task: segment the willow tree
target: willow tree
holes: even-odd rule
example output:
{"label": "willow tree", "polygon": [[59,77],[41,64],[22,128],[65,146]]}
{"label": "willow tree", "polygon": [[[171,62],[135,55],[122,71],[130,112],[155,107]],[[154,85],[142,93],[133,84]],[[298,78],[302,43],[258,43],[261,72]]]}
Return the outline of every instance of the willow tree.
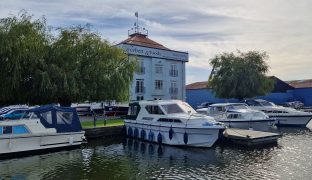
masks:
{"label": "willow tree", "polygon": [[54,86],[56,98],[62,105],[68,105],[74,101],[82,101],[87,100],[91,101],[114,100],[121,101],[128,100],[129,96],[129,89],[136,66],[136,60],[129,60],[124,52],[120,49],[110,44],[106,41],[101,39],[100,36],[83,28],[72,28],[70,29],[62,29],[59,36],[54,41],[51,47],[48,63],[50,66],[49,73]]}
{"label": "willow tree", "polygon": [[268,59],[268,55],[264,52],[252,51],[246,52],[248,53],[238,52],[237,54],[231,53],[223,53],[214,57],[210,63],[213,67],[213,70],[209,79],[209,85],[212,89],[217,97],[222,98],[238,98],[236,99],[250,98],[261,95],[265,95],[270,92],[271,92],[274,86],[274,81],[265,75],[269,71],[269,67],[266,61]]}
{"label": "willow tree", "polygon": [[45,94],[45,90],[47,86],[45,80],[48,75],[45,71],[46,66],[45,61],[49,43],[47,35],[45,20],[44,18],[31,21],[32,17],[24,12],[22,12],[17,16],[0,19],[0,84],[0,104],[36,102],[40,96]]}
{"label": "willow tree", "polygon": [[67,106],[74,102],[79,102],[89,100],[95,101],[112,100],[117,100],[119,101],[128,100],[129,94],[129,89],[136,66],[136,60],[129,60],[125,53],[121,50],[104,40],[97,34],[80,27],[63,29],[61,27],[58,32],[51,32],[46,29],[48,29],[44,18],[34,20],[32,16],[28,15],[25,11],[18,16],[11,17],[0,19],[0,65],[1,69],[0,74],[0,104],[22,103],[37,104],[58,103]]}

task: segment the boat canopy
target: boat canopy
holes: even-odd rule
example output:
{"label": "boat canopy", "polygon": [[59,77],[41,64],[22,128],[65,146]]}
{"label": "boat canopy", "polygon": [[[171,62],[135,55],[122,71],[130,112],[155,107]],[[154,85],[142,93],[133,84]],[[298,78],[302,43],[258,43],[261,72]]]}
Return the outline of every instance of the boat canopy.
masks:
{"label": "boat canopy", "polygon": [[56,129],[58,133],[67,132],[78,132],[82,131],[82,128],[75,108],[65,107],[61,107],[53,105],[44,105],[46,106],[42,106],[28,110],[26,115],[34,113],[40,120],[43,125],[47,128],[54,128]]}

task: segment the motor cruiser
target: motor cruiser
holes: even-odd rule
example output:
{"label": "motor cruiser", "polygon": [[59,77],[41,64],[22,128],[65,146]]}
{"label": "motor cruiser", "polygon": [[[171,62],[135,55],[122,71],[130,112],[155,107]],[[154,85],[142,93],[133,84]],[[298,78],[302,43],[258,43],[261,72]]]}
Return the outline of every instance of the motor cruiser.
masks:
{"label": "motor cruiser", "polygon": [[266,114],[260,111],[249,109],[246,104],[242,103],[216,103],[218,104],[213,104],[211,105],[207,108],[202,108],[195,110],[199,113],[208,115],[213,117],[218,121],[223,123],[227,126],[233,128],[247,129],[251,129],[261,131],[269,131],[273,129],[274,123],[275,120],[270,119]]}
{"label": "motor cruiser", "polygon": [[133,102],[129,104],[129,111],[125,123],[126,131],[128,136],[162,144],[181,146],[206,147],[210,147],[218,140],[219,132],[225,129],[223,124],[215,121],[212,117],[196,113],[194,109],[186,103],[179,100],[157,100],[153,101],[145,101]]}
{"label": "motor cruiser", "polygon": [[245,100],[245,103],[251,108],[256,110],[260,110],[267,114],[270,118],[276,120],[275,124],[278,126],[293,126],[304,127],[309,123],[312,118],[312,113],[300,111],[292,108],[280,106],[278,106],[271,102],[265,100],[259,99],[254,99],[252,100]]}
{"label": "motor cruiser", "polygon": [[14,154],[25,154],[33,151],[38,152],[46,150],[53,150],[80,145],[85,140],[84,133],[80,124],[76,110],[73,108],[66,108],[54,106],[44,106],[28,110],[24,117],[18,120],[6,120],[0,121],[0,156],[5,157]]}

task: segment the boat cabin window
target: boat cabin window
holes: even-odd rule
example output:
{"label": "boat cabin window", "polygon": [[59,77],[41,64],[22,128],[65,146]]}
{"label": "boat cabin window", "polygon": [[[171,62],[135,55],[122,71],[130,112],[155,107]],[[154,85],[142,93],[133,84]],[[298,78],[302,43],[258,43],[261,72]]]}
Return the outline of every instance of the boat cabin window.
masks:
{"label": "boat cabin window", "polygon": [[230,114],[226,117],[229,119],[237,119],[241,118],[241,115],[239,114]]}
{"label": "boat cabin window", "polygon": [[254,100],[247,100],[245,103],[249,106],[260,106],[262,105],[258,102]]}
{"label": "boat cabin window", "polygon": [[31,112],[26,112],[23,116],[22,118],[27,119],[38,119],[38,117],[35,113]]}
{"label": "boat cabin window", "polygon": [[24,126],[23,125],[19,125],[17,126],[13,126],[13,134],[28,134],[29,133],[28,129]]}
{"label": "boat cabin window", "polygon": [[153,114],[164,115],[163,111],[161,110],[159,106],[153,105],[147,105],[145,108],[149,114]]}
{"label": "boat cabin window", "polygon": [[12,126],[3,126],[3,134],[12,134]]}
{"label": "boat cabin window", "polygon": [[58,112],[56,113],[57,119],[57,124],[72,124],[73,114],[72,112]]}
{"label": "boat cabin window", "polygon": [[184,113],[186,113],[176,104],[165,104],[167,105],[162,105],[163,109],[167,112],[167,114]]}
{"label": "boat cabin window", "polygon": [[229,105],[228,108],[229,109],[248,109],[248,107],[246,105],[242,104],[231,104],[233,105]]}
{"label": "boat cabin window", "polygon": [[16,125],[18,126],[4,126],[0,127],[0,135],[5,134],[28,134],[29,132],[27,128],[25,126],[21,125]]}
{"label": "boat cabin window", "polygon": [[49,112],[40,113],[40,116],[45,119],[47,123],[51,125],[52,123],[53,125],[52,118],[52,112],[51,111],[47,111]]}
{"label": "boat cabin window", "polygon": [[181,123],[181,120],[177,119],[169,119],[165,118],[162,118],[158,119],[158,122],[170,122],[177,123]]}
{"label": "boat cabin window", "polygon": [[128,113],[127,115],[127,119],[132,120],[136,120],[137,117],[139,113],[140,109],[140,105],[137,103],[133,103],[129,105]]}
{"label": "boat cabin window", "polygon": [[221,106],[213,106],[215,107],[210,107],[209,113],[213,114],[217,114],[221,112],[225,112],[226,111],[225,107]]}

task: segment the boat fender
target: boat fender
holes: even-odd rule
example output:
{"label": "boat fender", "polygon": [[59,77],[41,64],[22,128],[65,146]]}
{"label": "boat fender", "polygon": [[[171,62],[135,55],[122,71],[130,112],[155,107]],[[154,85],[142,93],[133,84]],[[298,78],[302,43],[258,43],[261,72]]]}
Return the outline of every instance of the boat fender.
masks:
{"label": "boat fender", "polygon": [[139,131],[138,128],[135,128],[134,131],[134,138],[138,138]]}
{"label": "boat fender", "polygon": [[187,144],[188,142],[188,135],[185,131],[184,136],[184,143]]}
{"label": "boat fender", "polygon": [[146,134],[145,130],[143,128],[141,131],[141,139],[144,140],[145,140]]}
{"label": "boat fender", "polygon": [[148,137],[148,140],[151,142],[153,142],[154,138],[154,133],[150,130]]}
{"label": "boat fender", "polygon": [[132,128],[130,126],[128,129],[128,134],[127,135],[131,137],[132,136],[133,136]]}
{"label": "boat fender", "polygon": [[160,132],[159,132],[157,137],[157,141],[160,145],[162,142],[162,136]]}
{"label": "boat fender", "polygon": [[174,132],[171,125],[169,132],[169,139],[171,140],[173,138],[173,134]]}

